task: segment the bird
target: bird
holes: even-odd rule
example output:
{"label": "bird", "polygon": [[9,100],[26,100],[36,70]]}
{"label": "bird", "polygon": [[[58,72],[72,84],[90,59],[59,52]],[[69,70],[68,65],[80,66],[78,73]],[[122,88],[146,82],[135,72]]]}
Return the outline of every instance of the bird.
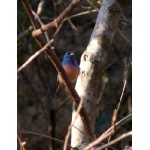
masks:
{"label": "bird", "polygon": [[[78,63],[75,57],[75,52],[73,51],[69,51],[67,52],[66,52],[63,58],[63,61],[61,63],[64,69],[65,70],[67,75],[69,79],[72,84],[75,83],[80,72],[80,68]],[[64,82],[60,75],[58,73],[57,79],[58,87],[56,91],[56,93],[57,93],[60,86],[64,86]]]}
{"label": "bird", "polygon": [[[70,51],[68,52],[64,55],[62,63],[61,63],[64,69],[65,70],[68,77],[71,82],[71,83],[75,83],[79,74],[80,70],[77,60],[76,60],[74,51]],[[63,81],[63,80],[59,74],[58,73],[58,78],[59,84],[64,84]]]}

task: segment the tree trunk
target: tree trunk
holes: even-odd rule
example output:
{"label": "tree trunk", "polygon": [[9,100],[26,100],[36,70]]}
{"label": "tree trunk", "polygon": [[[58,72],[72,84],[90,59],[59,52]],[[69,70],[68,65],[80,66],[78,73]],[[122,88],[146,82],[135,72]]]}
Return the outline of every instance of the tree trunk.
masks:
{"label": "tree trunk", "polygon": [[[77,81],[75,89],[76,89],[87,111],[92,127],[93,132],[95,131],[96,111],[96,106],[98,102],[98,98],[100,93],[101,85],[102,74],[106,63],[106,61],[113,38],[116,31],[120,16],[123,9],[127,4],[129,0],[103,0],[96,22],[92,35],[91,35],[89,43],[81,58],[80,69],[80,74]],[[82,122],[80,116],[78,116],[72,128],[71,142],[71,146],[74,147],[88,141],[86,141],[86,138],[84,132],[84,127]],[[75,109],[73,109],[72,120],[73,121],[74,121],[75,113]]]}

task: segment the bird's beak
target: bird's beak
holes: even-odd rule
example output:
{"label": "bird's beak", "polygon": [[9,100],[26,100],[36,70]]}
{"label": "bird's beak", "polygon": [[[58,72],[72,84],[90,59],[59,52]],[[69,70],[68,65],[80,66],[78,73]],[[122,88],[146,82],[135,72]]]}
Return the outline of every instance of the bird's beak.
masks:
{"label": "bird's beak", "polygon": [[71,50],[70,55],[74,55],[75,54],[73,50],[72,52]]}

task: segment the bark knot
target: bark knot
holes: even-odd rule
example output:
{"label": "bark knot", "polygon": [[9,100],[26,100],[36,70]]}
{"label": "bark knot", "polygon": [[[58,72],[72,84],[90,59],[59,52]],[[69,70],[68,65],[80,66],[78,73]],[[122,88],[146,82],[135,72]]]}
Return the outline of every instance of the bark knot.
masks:
{"label": "bark knot", "polygon": [[113,13],[120,13],[121,10],[120,9],[118,5],[116,4],[112,4],[112,5],[108,7],[109,11]]}
{"label": "bark knot", "polygon": [[89,56],[85,54],[84,57],[85,62],[86,61],[88,57]]}

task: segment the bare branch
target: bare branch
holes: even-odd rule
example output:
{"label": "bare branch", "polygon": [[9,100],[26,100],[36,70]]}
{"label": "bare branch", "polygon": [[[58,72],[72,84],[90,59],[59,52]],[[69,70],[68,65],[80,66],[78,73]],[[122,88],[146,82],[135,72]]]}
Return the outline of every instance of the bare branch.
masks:
{"label": "bare branch", "polygon": [[[70,19],[80,16],[88,14],[94,12],[98,12],[98,10],[96,9],[92,9],[94,10],[91,10],[84,12],[79,13],[75,15],[69,16],[71,17],[66,17],[59,25],[57,28],[57,29],[52,37],[53,38],[57,35],[61,28],[63,24],[67,19],[69,23],[70,22],[71,25],[74,30],[76,31],[77,29],[71,21]],[[69,22],[69,20],[70,20],[70,21]]]}
{"label": "bare branch", "polygon": [[62,26],[65,21],[64,19],[59,25],[56,30],[52,37],[53,38],[56,36],[62,27]]}
{"label": "bare branch", "polygon": [[101,150],[109,146],[114,144],[119,141],[127,137],[132,135],[132,131],[130,131],[128,132],[123,134],[119,137],[110,142],[106,144],[101,146],[100,148],[99,146],[99,150]]}
{"label": "bare branch", "polygon": [[[44,25],[40,18],[38,14],[36,14],[32,9],[32,12],[37,19],[41,26]],[[44,33],[44,34],[47,40],[47,42],[50,41],[47,31],[45,32]],[[43,1],[44,0],[42,0],[42,1]]]}
{"label": "bare branch", "polygon": [[30,57],[24,64],[20,67],[19,68],[17,71],[17,73],[18,73],[28,65],[30,64],[28,63],[30,63],[40,54],[44,51],[46,50],[49,45],[50,44],[55,40],[52,39],[51,41],[46,44],[43,48],[39,50],[34,54],[31,56]]}
{"label": "bare branch", "polygon": [[17,137],[19,141],[20,145],[20,150],[26,150],[24,146],[24,145],[27,143],[23,141],[21,136],[18,132],[17,134]]}
{"label": "bare branch", "polygon": [[[75,17],[82,16],[80,15],[84,15],[94,12],[98,12],[98,10],[96,9],[92,9],[94,10],[91,10],[83,12],[73,15],[67,18],[71,19]],[[65,20],[66,20],[66,19],[65,18]]]}
{"label": "bare branch", "polygon": [[[132,117],[132,114],[129,114],[129,115],[125,117],[119,121],[115,124],[116,130],[117,128],[117,127],[127,122],[128,121],[130,121]],[[100,136],[102,136],[109,132],[113,129],[113,126],[111,127],[105,132]]]}
{"label": "bare branch", "polygon": [[115,132],[115,125],[117,116],[117,112],[115,108],[112,119],[112,124],[114,132]]}
{"label": "bare branch", "polygon": [[[120,101],[119,101],[117,109],[115,109],[115,117],[116,115],[115,121],[117,117],[117,115],[120,107],[120,103],[121,104],[124,92],[126,86],[128,73],[129,63],[126,68],[127,68],[125,71],[125,76],[123,88],[120,99]],[[111,135],[108,140],[108,144],[111,138]],[[113,129],[114,129],[114,128],[113,127]]]}
{"label": "bare branch", "polygon": [[68,23],[70,24],[73,30],[77,31],[78,30],[71,20],[70,18],[67,18]]}
{"label": "bare branch", "polygon": [[100,9],[96,7],[90,0],[86,0],[92,7],[98,10]]}
{"label": "bare branch", "polygon": [[119,102],[117,108],[117,114],[118,112],[120,107],[120,103],[121,104],[124,92],[126,86],[128,74],[129,67],[129,63],[128,62],[126,70],[126,74],[123,87],[122,91]]}
{"label": "bare branch", "polygon": [[[98,138],[94,141],[88,145],[87,144],[87,148],[86,146],[84,150],[87,150],[92,147],[98,144],[110,136],[114,133],[114,129],[113,131],[114,126],[113,126],[110,128]],[[130,120],[131,120],[132,114],[131,114],[127,116],[122,119],[115,124],[115,126],[116,130],[119,126],[120,125],[124,124],[125,123]]]}
{"label": "bare branch", "polygon": [[132,22],[130,21],[122,14],[120,20],[124,22],[130,24],[128,25],[132,25]]}
{"label": "bare branch", "polygon": [[33,27],[35,31],[38,27],[36,23],[36,21],[33,15],[32,16],[32,11],[26,0],[21,0],[22,3],[25,9],[28,13],[28,15],[33,26]]}
{"label": "bare branch", "polygon": [[[73,87],[70,81],[67,76],[65,71],[60,62],[58,58],[52,49],[48,46],[48,47],[45,51],[48,57],[52,62],[58,72],[64,81],[64,83],[71,96],[72,99],[76,105],[78,108],[78,106],[80,102],[80,98],[76,91]],[[88,140],[91,141],[91,139],[92,138],[94,138],[94,134],[92,130],[88,115],[87,114],[85,107],[82,104],[82,107],[79,113],[82,119],[84,126],[86,134]],[[37,23],[36,22],[31,10],[27,2],[25,1],[27,0],[21,0],[24,5],[25,8],[32,21],[30,22],[33,24]],[[45,42],[42,36],[38,36],[35,38],[38,43],[41,47],[44,47],[45,43]],[[35,25],[33,26],[36,27]],[[34,28],[36,29],[38,28]],[[92,137],[90,138],[88,137]]]}
{"label": "bare branch", "polygon": [[71,126],[75,128],[81,133],[84,134],[80,129],[73,125]]}
{"label": "bare branch", "polygon": [[[116,129],[115,125],[117,118],[117,110],[115,109],[113,114],[112,121],[111,123],[113,128],[112,129],[114,134]],[[111,139],[111,136],[109,136],[108,140],[108,144]],[[104,149],[107,150],[107,149],[108,148]]]}
{"label": "bare branch", "polygon": [[83,150],[88,150],[94,146],[98,144],[110,136],[114,133],[114,130],[112,130],[103,136],[98,138],[94,141],[86,146]]}
{"label": "bare branch", "polygon": [[[64,145],[64,141],[60,140],[61,139],[54,138],[50,136],[43,134],[38,133],[30,131],[18,131],[18,133],[29,134],[40,136],[46,138],[51,139],[60,143],[63,143]],[[70,146],[72,145],[67,144],[69,145],[67,145],[68,147],[73,149],[74,148]]]}
{"label": "bare branch", "polygon": [[108,81],[108,77],[104,76],[102,78],[102,85],[100,93],[97,101],[97,102],[98,107],[101,100],[104,93],[106,84]]}
{"label": "bare branch", "polygon": [[58,26],[65,17],[81,2],[81,0],[72,0],[72,1],[68,7],[53,21],[51,23],[44,25],[39,29],[38,29],[35,31],[33,31],[32,35],[35,37],[50,29],[51,28],[56,27],[57,29]]}

